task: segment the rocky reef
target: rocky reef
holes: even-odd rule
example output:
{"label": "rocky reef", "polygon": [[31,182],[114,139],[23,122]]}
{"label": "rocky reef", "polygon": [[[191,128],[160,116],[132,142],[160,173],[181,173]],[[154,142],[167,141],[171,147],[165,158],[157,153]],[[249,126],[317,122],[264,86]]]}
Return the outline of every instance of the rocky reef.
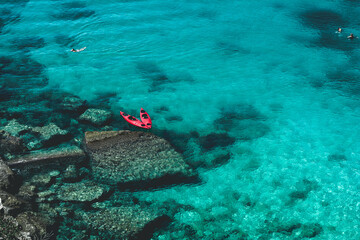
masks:
{"label": "rocky reef", "polygon": [[173,149],[173,148],[166,140],[149,133],[143,132],[121,131],[109,131],[107,132],[85,132],[85,139],[86,149],[90,157],[90,162],[94,177],[97,181],[112,185],[117,185],[121,188],[144,188],[187,181],[195,178],[196,174],[186,163],[181,155]]}
{"label": "rocky reef", "polygon": [[[0,150],[2,155],[6,157],[5,161],[0,158],[0,219],[1,237],[5,239],[31,239],[45,237],[49,239],[150,239],[155,230],[167,225],[172,221],[172,213],[161,208],[148,206],[145,202],[139,202],[131,193],[123,190],[140,191],[144,189],[157,188],[172,184],[194,182],[197,178],[197,173],[187,164],[182,156],[164,139],[148,132],[120,131],[104,131],[86,132],[81,148],[75,145],[71,146],[59,146],[59,138],[69,136],[69,132],[61,129],[52,123],[39,127],[29,127],[12,119],[1,132]],[[24,143],[23,135],[37,132],[37,138],[31,142],[56,142],[57,148],[39,151],[32,151],[28,144]]]}

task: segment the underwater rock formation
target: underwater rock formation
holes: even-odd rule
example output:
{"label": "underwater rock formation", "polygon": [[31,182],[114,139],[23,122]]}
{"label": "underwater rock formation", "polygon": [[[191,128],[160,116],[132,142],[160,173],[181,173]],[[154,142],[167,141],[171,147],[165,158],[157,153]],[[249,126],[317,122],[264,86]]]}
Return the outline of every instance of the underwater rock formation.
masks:
{"label": "underwater rock formation", "polygon": [[90,163],[92,167],[94,178],[101,182],[113,185],[117,184],[121,187],[128,188],[136,188],[157,187],[163,185],[178,183],[186,181],[195,178],[196,174],[185,162],[181,154],[175,151],[167,141],[150,133],[125,131],[109,131],[105,132],[85,132],[85,139],[86,148],[91,158]]}
{"label": "underwater rock formation", "polygon": [[83,150],[75,146],[71,146],[73,147],[62,148],[54,150],[41,152],[37,153],[33,153],[13,159],[7,163],[10,167],[14,167],[22,170],[22,174],[25,176],[29,174],[41,172],[45,165],[49,169],[53,168],[55,169],[62,168],[66,169],[69,164],[78,164],[86,160],[86,156]]}
{"label": "underwater rock formation", "polygon": [[11,185],[12,185],[11,180],[12,179],[14,178],[14,174],[12,170],[6,165],[4,161],[0,158],[0,189],[5,190],[10,189]]}
{"label": "underwater rock formation", "polygon": [[90,202],[98,200],[100,198],[110,191],[108,186],[101,186],[91,181],[82,181],[84,182],[72,183],[66,183],[61,186],[60,189],[57,190],[58,194],[57,193],[57,198],[62,201],[81,202]]}
{"label": "underwater rock formation", "polygon": [[[92,230],[98,234],[103,232],[103,234],[109,234],[108,231],[109,231],[112,237],[115,237],[115,239],[150,239],[151,235],[153,231],[156,227],[165,223],[169,221],[169,217],[145,208],[137,206],[122,206],[118,207],[107,208],[93,213],[84,213],[82,217],[88,223]],[[110,239],[110,235],[102,237],[109,237],[106,239]]]}
{"label": "underwater rock formation", "polygon": [[40,134],[40,143],[41,147],[46,146],[54,146],[59,144],[70,139],[71,136],[68,131],[61,129],[56,125],[53,123],[51,123],[47,125],[42,127],[33,127],[32,131]]}
{"label": "underwater rock formation", "polygon": [[86,101],[80,99],[79,97],[75,96],[67,96],[63,98],[59,105],[60,110],[64,112],[76,113],[80,113],[84,111],[86,108]]}
{"label": "underwater rock formation", "polygon": [[5,126],[3,130],[9,133],[10,135],[15,136],[19,136],[28,132],[30,132],[31,128],[29,126],[21,124],[17,121],[14,119],[13,119]]}
{"label": "underwater rock formation", "polygon": [[7,153],[14,154],[21,153],[27,150],[24,144],[23,143],[22,139],[18,138],[19,137],[12,136],[7,132],[3,130],[0,130],[0,153],[3,154]]}
{"label": "underwater rock formation", "polygon": [[79,118],[80,121],[88,122],[97,126],[101,126],[109,122],[112,116],[112,115],[111,111],[104,110],[100,109],[87,109]]}

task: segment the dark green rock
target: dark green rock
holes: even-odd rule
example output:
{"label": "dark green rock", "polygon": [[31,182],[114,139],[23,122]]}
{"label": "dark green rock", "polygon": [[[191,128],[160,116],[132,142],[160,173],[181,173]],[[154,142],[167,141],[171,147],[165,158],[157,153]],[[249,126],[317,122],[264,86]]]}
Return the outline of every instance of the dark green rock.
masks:
{"label": "dark green rock", "polygon": [[79,178],[78,171],[75,165],[69,165],[66,169],[63,175],[63,180],[66,182],[74,182],[78,180]]}
{"label": "dark green rock", "polygon": [[84,122],[88,122],[92,124],[97,126],[101,126],[109,122],[112,116],[112,112],[107,110],[97,109],[87,109],[79,118],[79,120]]}
{"label": "dark green rock", "polygon": [[25,152],[27,150],[24,144],[23,143],[22,139],[19,138],[11,135],[7,132],[3,130],[0,130],[0,153],[3,154],[7,153],[8,154],[17,154]]}
{"label": "dark green rock", "polygon": [[0,190],[8,190],[13,187],[14,183],[15,176],[13,172],[4,161],[0,158]]}

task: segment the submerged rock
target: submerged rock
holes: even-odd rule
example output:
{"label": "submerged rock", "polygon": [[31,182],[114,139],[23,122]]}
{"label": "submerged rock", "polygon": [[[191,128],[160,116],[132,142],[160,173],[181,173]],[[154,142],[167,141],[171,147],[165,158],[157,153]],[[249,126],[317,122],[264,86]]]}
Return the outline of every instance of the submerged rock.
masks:
{"label": "submerged rock", "polygon": [[24,170],[31,170],[35,169],[35,172],[39,172],[45,165],[49,168],[53,167],[54,168],[61,168],[70,164],[76,164],[85,161],[86,156],[83,150],[75,146],[70,147],[57,149],[49,151],[40,152],[38,153],[34,153],[17,158],[7,162],[10,167],[15,167]]}
{"label": "submerged rock", "polygon": [[226,147],[233,144],[236,140],[235,138],[230,136],[226,133],[213,133],[209,134],[200,138],[199,140],[201,147],[205,150],[211,150],[217,147]]}
{"label": "submerged rock", "polygon": [[41,214],[29,211],[25,211],[27,212],[20,213],[16,218],[17,222],[22,226],[23,231],[30,233],[30,236],[34,237],[34,239],[37,239],[36,235],[37,236],[44,236],[48,234],[54,226],[55,225],[55,221],[49,217]]}
{"label": "submerged rock", "polygon": [[114,207],[100,210],[94,213],[84,213],[82,217],[87,223],[89,227],[96,235],[100,234],[109,239],[111,235],[112,238],[119,239],[150,239],[153,232],[157,227],[170,221],[169,217],[138,206],[123,206],[119,207]]}
{"label": "submerged rock", "polygon": [[53,123],[51,123],[47,125],[42,127],[35,127],[31,130],[40,134],[41,138],[40,140],[43,146],[52,146],[57,145],[61,143],[70,139],[70,135],[68,131],[60,129],[58,126]]}
{"label": "submerged rock", "polygon": [[5,214],[15,215],[23,211],[26,204],[26,202],[22,200],[11,194],[4,191],[0,190],[0,194],[1,204]]}
{"label": "submerged rock", "polygon": [[61,111],[73,113],[82,113],[86,108],[86,101],[80,99],[79,97],[75,96],[68,96],[64,98],[59,105]]}
{"label": "submerged rock", "polygon": [[5,126],[3,130],[4,130],[10,134],[10,135],[15,136],[19,136],[25,133],[30,132],[31,128],[29,126],[21,124],[14,119],[13,119]]}
{"label": "submerged rock", "polygon": [[24,184],[19,188],[19,192],[18,192],[17,196],[26,201],[33,201],[35,199],[36,195],[36,186],[29,184]]}
{"label": "submerged rock", "polygon": [[12,186],[12,180],[14,180],[14,174],[13,172],[4,161],[0,158],[0,189],[5,190],[9,190]]}
{"label": "submerged rock", "polygon": [[14,154],[21,153],[27,150],[24,144],[23,143],[22,139],[18,138],[19,137],[12,136],[7,132],[3,130],[0,130],[0,153],[5,154],[3,153],[7,153]]}
{"label": "submerged rock", "polygon": [[121,187],[130,188],[137,188],[156,187],[167,184],[179,183],[188,180],[193,179],[196,175],[194,171],[185,162],[181,154],[175,151],[167,141],[150,133],[125,131],[110,131],[106,132],[85,132],[85,139],[86,148],[90,156],[94,179],[112,185],[117,184]]}
{"label": "submerged rock", "polygon": [[65,171],[63,175],[63,180],[66,182],[74,182],[78,180],[79,178],[79,176],[78,171],[75,165],[72,164],[68,166]]}
{"label": "submerged rock", "polygon": [[103,125],[109,122],[112,116],[112,114],[110,111],[99,109],[87,109],[79,118],[80,121],[89,122],[92,124],[99,126]]}
{"label": "submerged rock", "polygon": [[58,192],[57,198],[62,201],[81,202],[90,202],[98,200],[100,198],[109,192],[109,187],[105,186],[101,186],[91,181],[83,181],[85,182],[73,183],[67,183],[63,184],[57,192]]}

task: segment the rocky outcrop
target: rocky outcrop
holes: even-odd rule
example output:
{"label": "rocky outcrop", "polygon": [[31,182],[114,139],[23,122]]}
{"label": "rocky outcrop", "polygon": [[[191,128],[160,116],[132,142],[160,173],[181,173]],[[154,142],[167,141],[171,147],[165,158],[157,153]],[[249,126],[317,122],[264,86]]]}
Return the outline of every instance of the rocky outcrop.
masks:
{"label": "rocky outcrop", "polygon": [[85,139],[86,148],[90,156],[93,173],[94,178],[98,181],[113,185],[117,184],[121,187],[128,188],[139,188],[154,187],[187,181],[196,177],[195,172],[185,162],[181,154],[175,151],[167,141],[150,133],[126,131],[108,131],[106,132],[85,132]]}
{"label": "rocky outcrop", "polygon": [[22,139],[19,138],[11,135],[7,132],[3,130],[0,130],[0,153],[3,154],[17,154],[25,152],[27,149],[23,143]]}
{"label": "rocky outcrop", "polygon": [[97,126],[101,126],[109,122],[112,116],[112,114],[110,111],[99,109],[87,109],[79,118],[79,120],[83,122],[87,122]]}
{"label": "rocky outcrop", "polygon": [[[32,127],[25,125],[21,124],[15,120],[11,120],[3,129],[3,131],[0,135],[4,140],[0,143],[5,147],[13,147],[10,149],[19,151],[22,147],[23,152],[28,149],[32,150],[47,147],[54,146],[66,141],[70,140],[71,135],[68,131],[61,129],[53,123],[49,123],[48,125],[40,127]],[[21,146],[23,141],[25,145]]]}
{"label": "rocky outcrop", "polygon": [[38,236],[44,236],[50,233],[52,228],[54,227],[55,223],[54,219],[52,219],[42,214],[29,211],[28,211],[21,213],[16,217],[16,221],[21,225],[22,229],[22,231],[29,233],[29,235],[33,237]]}
{"label": "rocky outcrop", "polygon": [[103,237],[111,237],[117,239],[150,239],[149,235],[150,237],[155,228],[169,221],[169,217],[154,212],[149,209],[141,208],[138,206],[122,206],[120,207],[115,207],[103,209],[98,211],[94,213],[84,213],[82,217],[88,225],[91,230],[92,231],[97,234],[101,233],[109,235]]}
{"label": "rocky outcrop", "polygon": [[13,172],[4,161],[0,158],[0,189],[4,190],[8,190],[12,187],[13,183],[12,180],[14,180],[14,174]]}
{"label": "rocky outcrop", "polygon": [[0,190],[0,197],[3,209],[5,214],[14,215],[15,215],[23,211],[24,208],[27,203],[24,201],[11,194],[4,191]]}
{"label": "rocky outcrop", "polygon": [[10,167],[23,168],[32,168],[30,167],[36,168],[41,167],[44,165],[64,165],[80,163],[86,159],[86,156],[83,150],[75,146],[63,148],[47,151],[25,155],[7,162]]}

